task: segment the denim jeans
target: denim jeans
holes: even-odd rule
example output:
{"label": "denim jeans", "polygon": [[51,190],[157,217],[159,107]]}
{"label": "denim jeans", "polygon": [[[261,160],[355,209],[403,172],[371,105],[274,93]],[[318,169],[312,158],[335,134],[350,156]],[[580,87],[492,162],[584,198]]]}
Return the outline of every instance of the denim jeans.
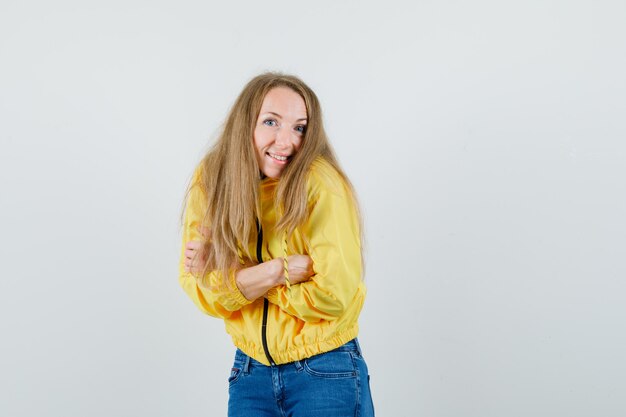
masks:
{"label": "denim jeans", "polygon": [[229,380],[229,394],[228,417],[263,417],[267,416],[286,417],[322,417],[347,416],[370,417],[375,415],[370,391],[368,370],[356,338],[337,349],[302,360],[275,366],[266,366],[244,354],[241,350],[237,349],[233,366]]}

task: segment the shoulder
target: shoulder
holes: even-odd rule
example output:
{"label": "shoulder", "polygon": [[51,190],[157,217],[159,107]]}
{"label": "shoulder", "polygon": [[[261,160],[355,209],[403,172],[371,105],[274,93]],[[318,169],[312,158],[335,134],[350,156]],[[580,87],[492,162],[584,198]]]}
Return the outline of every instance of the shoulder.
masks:
{"label": "shoulder", "polygon": [[190,184],[191,187],[196,186],[196,185],[201,186],[203,182],[204,169],[204,165],[201,161],[195,168],[193,172]]}
{"label": "shoulder", "polygon": [[187,197],[187,209],[193,211],[203,211],[206,204],[206,188],[204,185],[204,173],[205,169],[203,163],[200,163],[194,170],[188,185],[186,199]]}
{"label": "shoulder", "polygon": [[335,194],[344,194],[347,190],[347,185],[341,174],[327,161],[323,157],[318,157],[312,163],[308,173],[307,182],[307,190],[309,194],[317,194],[321,192],[329,192]]}
{"label": "shoulder", "polygon": [[198,194],[196,193],[205,194],[206,189],[204,181],[205,181],[205,167],[203,162],[200,162],[195,168],[192,175],[188,188],[189,192],[191,193]]}

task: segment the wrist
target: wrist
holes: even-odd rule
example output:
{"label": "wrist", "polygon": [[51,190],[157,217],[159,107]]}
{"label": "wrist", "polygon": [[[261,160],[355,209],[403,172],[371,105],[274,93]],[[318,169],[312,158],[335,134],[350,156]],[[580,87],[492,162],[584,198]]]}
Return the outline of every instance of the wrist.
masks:
{"label": "wrist", "polygon": [[282,258],[275,258],[265,263],[268,269],[267,270],[271,287],[272,288],[279,285],[283,283],[284,280],[283,275],[283,262]]}

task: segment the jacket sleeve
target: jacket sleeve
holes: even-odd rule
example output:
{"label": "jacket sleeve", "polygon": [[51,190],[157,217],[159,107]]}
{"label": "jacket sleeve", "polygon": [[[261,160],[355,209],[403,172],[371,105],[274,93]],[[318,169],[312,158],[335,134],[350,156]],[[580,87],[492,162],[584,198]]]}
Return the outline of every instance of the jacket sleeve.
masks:
{"label": "jacket sleeve", "polygon": [[186,242],[204,239],[199,230],[206,208],[206,198],[199,181],[200,175],[198,169],[194,175],[187,199],[183,227],[182,249],[179,264],[179,282],[184,291],[201,311],[209,315],[220,318],[228,318],[235,311],[250,303],[239,290],[235,282],[235,270],[229,272],[228,284],[224,283],[222,271],[211,271],[202,276],[185,271],[184,264],[184,255]]}
{"label": "jacket sleeve", "polygon": [[314,172],[309,180],[309,194],[310,210],[307,222],[301,229],[308,243],[309,256],[312,258],[315,275],[308,281],[291,286],[290,292],[285,286],[278,286],[268,291],[267,297],[270,302],[279,306],[282,310],[307,322],[316,322],[322,320],[333,320],[341,316],[354,298],[360,285],[362,272],[361,253],[361,243],[358,216],[351,192],[338,174],[327,176]]}

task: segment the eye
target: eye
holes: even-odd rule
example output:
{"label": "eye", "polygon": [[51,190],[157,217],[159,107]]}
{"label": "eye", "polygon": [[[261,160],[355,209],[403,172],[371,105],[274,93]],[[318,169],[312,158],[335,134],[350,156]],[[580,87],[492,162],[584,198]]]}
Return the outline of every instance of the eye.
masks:
{"label": "eye", "polygon": [[306,129],[306,126],[304,125],[299,125],[295,127],[295,130],[302,134],[305,133]]}
{"label": "eye", "polygon": [[273,127],[277,125],[277,123],[275,119],[268,119],[264,121],[263,124],[267,126]]}

